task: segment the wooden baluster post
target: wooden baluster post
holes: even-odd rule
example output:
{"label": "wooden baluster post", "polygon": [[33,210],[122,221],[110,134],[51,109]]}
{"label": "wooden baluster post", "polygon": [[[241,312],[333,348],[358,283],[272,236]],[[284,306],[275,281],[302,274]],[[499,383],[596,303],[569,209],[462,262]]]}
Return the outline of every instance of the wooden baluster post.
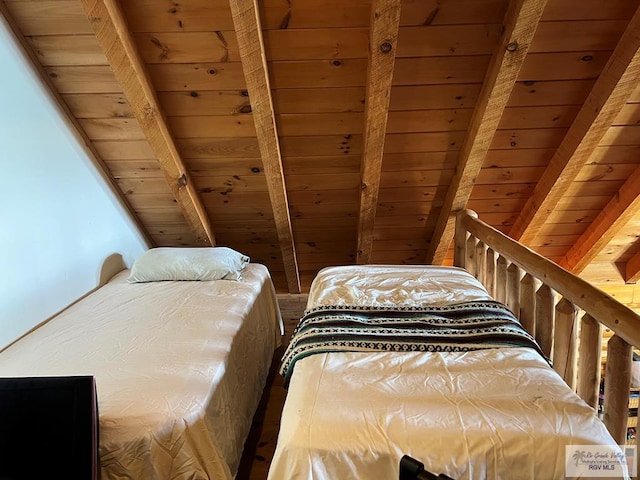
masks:
{"label": "wooden baluster post", "polygon": [[465,268],[467,238],[468,240],[469,235],[462,223],[462,215],[458,214],[456,218],[455,230],[454,245],[454,265],[461,268]]}
{"label": "wooden baluster post", "polygon": [[520,318],[520,284],[521,270],[515,263],[511,263],[507,269],[507,282],[506,304],[516,317]]}
{"label": "wooden baluster post", "polygon": [[501,255],[499,255],[496,262],[496,270],[495,293],[495,299],[502,303],[506,303],[507,281],[507,276],[508,260]]}
{"label": "wooden baluster post", "polygon": [[577,393],[585,402],[597,410],[598,406],[600,380],[600,370],[602,343],[602,325],[594,319],[588,314],[584,314],[581,320],[579,347],[579,357],[577,379]]}
{"label": "wooden baluster post", "polygon": [[496,253],[492,248],[488,248],[486,252],[486,266],[485,281],[485,285],[489,294],[494,298],[496,298],[495,294],[496,290]]}
{"label": "wooden baluster post", "polygon": [[[636,470],[636,479],[639,472],[640,474],[640,455],[636,453],[636,466],[635,464]],[[636,432],[636,443],[635,441],[636,447],[636,451],[640,453],[640,435],[639,436]]]}
{"label": "wooden baluster post", "polygon": [[476,276],[481,283],[486,286],[486,246],[482,241],[478,241],[476,245]]}
{"label": "wooden baluster post", "polygon": [[574,304],[563,297],[556,307],[555,329],[554,338],[553,368],[559,373],[570,387],[575,390],[576,386],[577,339],[578,327],[577,321],[578,315],[578,310]]}
{"label": "wooden baluster post", "polygon": [[540,345],[544,354],[551,360],[553,360],[554,313],[555,295],[552,289],[544,283],[538,290],[536,294],[536,339]]}
{"label": "wooden baluster post", "polygon": [[522,325],[531,335],[535,337],[535,308],[536,286],[536,282],[534,277],[528,273],[525,274],[520,283],[520,321]]}
{"label": "wooden baluster post", "polygon": [[605,376],[604,407],[604,423],[615,441],[621,445],[626,443],[628,406],[631,377],[632,347],[619,336],[615,335],[608,342]]}
{"label": "wooden baluster post", "polygon": [[466,243],[466,250],[465,269],[472,275],[477,277],[477,270],[476,272],[477,263],[475,258],[476,256],[476,238],[470,235]]}

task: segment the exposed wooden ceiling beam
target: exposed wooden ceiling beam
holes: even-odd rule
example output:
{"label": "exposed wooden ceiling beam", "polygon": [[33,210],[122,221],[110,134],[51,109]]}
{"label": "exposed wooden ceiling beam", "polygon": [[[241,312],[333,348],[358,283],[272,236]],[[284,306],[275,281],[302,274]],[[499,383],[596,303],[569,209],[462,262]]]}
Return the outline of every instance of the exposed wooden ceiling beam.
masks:
{"label": "exposed wooden ceiling beam", "polygon": [[260,18],[256,0],[229,0],[244,74],[247,85],[260,150],[283,259],[289,293],[300,293],[300,280],[285,182],[280,148],[276,126]]}
{"label": "exposed wooden ceiling beam", "polygon": [[570,249],[560,263],[561,266],[576,273],[582,272],[586,267],[640,209],[640,166],[631,175],[618,192],[609,202]]}
{"label": "exposed wooden ceiling beam", "polygon": [[511,237],[527,244],[533,240],[549,215],[589,158],[636,87],[640,71],[640,7],[634,15],[573,123],[544,172],[533,193],[520,213],[509,233]]}
{"label": "exposed wooden ceiling beam", "polygon": [[397,44],[401,4],[400,0],[374,0],[372,4],[369,40],[369,52],[368,71],[365,102],[365,114],[362,157],[361,164],[361,181],[357,257],[357,264],[369,264],[373,246],[374,226],[377,206],[388,112]]}
{"label": "exposed wooden ceiling beam", "polygon": [[432,237],[427,252],[426,259],[427,263],[442,264],[454,235],[455,213],[465,208],[513,88],[545,7],[547,0],[512,0],[505,17],[503,32],[488,69],[461,151],[455,173],[450,185]]}
{"label": "exposed wooden ceiling beam", "polygon": [[626,264],[625,269],[625,283],[637,283],[640,279],[640,252],[632,257]]}
{"label": "exposed wooden ceiling beam", "polygon": [[215,245],[215,241],[208,217],[176,147],[144,66],[128,28],[124,17],[117,0],[80,0],[99,43],[120,85],[145,136],[186,219],[198,241],[204,245]]}
{"label": "exposed wooden ceiling beam", "polygon": [[36,54],[26,40],[9,11],[4,0],[0,0],[0,14],[13,34],[24,54],[29,60],[62,115],[65,123],[82,147],[89,158],[97,168],[99,173],[141,234],[148,246],[154,246],[155,243],[144,226],[135,213],[122,191],[117,185],[103,160],[90,139],[63,99],[39,60]]}

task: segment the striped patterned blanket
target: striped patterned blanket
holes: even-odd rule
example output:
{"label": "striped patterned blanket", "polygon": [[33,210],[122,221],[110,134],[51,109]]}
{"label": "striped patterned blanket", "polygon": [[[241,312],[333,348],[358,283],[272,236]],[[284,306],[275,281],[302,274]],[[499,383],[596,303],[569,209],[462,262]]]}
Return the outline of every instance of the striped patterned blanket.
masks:
{"label": "striped patterned blanket", "polygon": [[411,307],[321,306],[307,311],[301,319],[283,356],[279,372],[288,381],[297,360],[316,353],[351,351],[409,352],[454,352],[505,347],[531,347],[544,356],[538,345],[505,305],[494,301],[475,301],[443,306]]}

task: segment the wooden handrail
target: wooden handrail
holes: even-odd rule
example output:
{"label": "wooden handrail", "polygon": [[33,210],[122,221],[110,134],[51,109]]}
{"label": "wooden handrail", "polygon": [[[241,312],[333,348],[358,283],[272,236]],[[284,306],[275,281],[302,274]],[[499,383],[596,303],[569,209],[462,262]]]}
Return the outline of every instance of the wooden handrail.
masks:
{"label": "wooden handrail", "polygon": [[[632,346],[640,347],[640,316],[602,291],[478,219],[476,212],[468,210],[459,213],[456,220],[455,254],[454,259],[455,265],[464,268],[494,293],[496,299],[506,304],[538,342],[543,352],[552,362],[555,369],[571,389],[577,392],[582,399],[594,408],[599,408],[600,376],[600,353],[602,346],[602,324],[616,333],[608,344],[602,412],[604,422],[615,441],[621,444],[626,441]],[[578,320],[579,308],[585,312],[582,320]]]}
{"label": "wooden handrail", "polygon": [[459,213],[458,223],[467,231],[486,245],[544,283],[590,315],[596,320],[609,328],[630,345],[640,346],[640,317],[632,310],[597,288],[500,232],[477,218],[477,214],[468,209]]}

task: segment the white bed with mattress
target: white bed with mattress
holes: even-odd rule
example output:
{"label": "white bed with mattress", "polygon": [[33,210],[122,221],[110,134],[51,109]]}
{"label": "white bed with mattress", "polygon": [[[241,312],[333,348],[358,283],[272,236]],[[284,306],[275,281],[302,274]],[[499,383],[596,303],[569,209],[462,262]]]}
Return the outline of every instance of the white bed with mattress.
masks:
{"label": "white bed with mattress", "polygon": [[[565,445],[616,445],[594,411],[571,390],[534,348],[505,345],[501,348],[482,348],[470,351],[363,351],[340,351],[340,337],[324,352],[304,353],[304,339],[297,343],[301,353],[293,366],[275,454],[269,472],[269,480],[304,479],[398,479],[400,457],[406,454],[422,462],[428,471],[457,479],[559,479],[565,477]],[[373,308],[439,306],[470,302],[492,301],[485,288],[464,270],[452,267],[410,266],[348,266],[322,269],[312,283],[307,308],[359,305]],[[359,344],[345,348],[359,350]]]}
{"label": "white bed with mattress", "polygon": [[96,378],[99,412],[101,479],[202,479],[231,480],[236,473],[255,410],[260,400],[274,351],[281,344],[282,324],[273,285],[266,267],[258,264],[247,264],[238,280],[126,282],[130,271],[122,271],[106,284],[0,353],[0,377],[92,375]]}

